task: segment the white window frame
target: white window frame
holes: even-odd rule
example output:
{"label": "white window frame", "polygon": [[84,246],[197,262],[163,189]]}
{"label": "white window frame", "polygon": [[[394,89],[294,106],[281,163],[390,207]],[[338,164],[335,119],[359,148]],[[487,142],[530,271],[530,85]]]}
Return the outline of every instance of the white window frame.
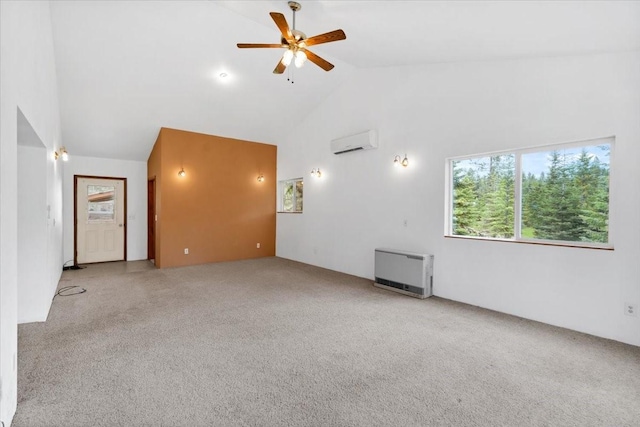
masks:
{"label": "white window frame", "polygon": [[[304,181],[302,177],[297,178],[293,178],[279,181],[278,190],[278,213],[303,213],[304,207]],[[294,190],[293,193],[293,210],[287,211],[284,210],[284,187],[289,183],[293,183]],[[302,182],[303,194],[303,203],[301,211],[295,210],[297,205],[295,188],[298,181]]]}
{"label": "white window frame", "polygon": [[[445,228],[444,233],[446,237],[465,239],[514,242],[558,246],[604,249],[614,250],[613,237],[614,226],[612,222],[612,201],[613,197],[612,186],[614,172],[613,170],[615,143],[615,136],[594,139],[552,144],[539,146],[474,154],[447,158],[445,169]],[[540,239],[521,237],[522,197],[521,191],[522,183],[522,155],[531,153],[598,145],[604,145],[609,144],[610,149],[609,164],[609,189],[608,212],[608,243],[592,242],[582,242]],[[510,239],[506,238],[500,238],[469,236],[457,235],[453,234],[453,161],[465,160],[509,154],[513,154],[515,158],[514,201],[514,237]]]}

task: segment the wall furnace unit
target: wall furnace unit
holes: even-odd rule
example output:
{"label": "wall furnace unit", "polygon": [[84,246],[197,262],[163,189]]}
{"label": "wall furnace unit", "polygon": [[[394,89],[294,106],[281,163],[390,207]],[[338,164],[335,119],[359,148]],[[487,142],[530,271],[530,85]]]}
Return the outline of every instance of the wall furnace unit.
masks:
{"label": "wall furnace unit", "polygon": [[374,286],[398,292],[407,295],[419,298],[426,298],[431,296],[433,292],[433,255],[423,254],[391,249],[379,248],[375,250],[375,279]]}

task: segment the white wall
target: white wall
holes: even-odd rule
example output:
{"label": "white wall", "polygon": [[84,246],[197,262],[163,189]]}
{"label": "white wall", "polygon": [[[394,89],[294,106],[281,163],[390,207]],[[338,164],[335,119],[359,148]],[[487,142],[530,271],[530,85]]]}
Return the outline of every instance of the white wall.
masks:
{"label": "white wall", "polygon": [[[64,183],[63,187],[64,199],[64,261],[74,260],[74,229],[73,225],[74,213],[74,175],[80,175],[121,178],[127,178],[127,261],[147,259],[147,163],[142,161],[133,161],[76,156],[71,153],[69,161],[64,163]],[[74,262],[70,262],[66,265],[70,265]]]}
{"label": "white wall", "polygon": [[[18,162],[17,158],[18,108],[20,109],[49,152],[61,145],[60,126],[54,55],[48,2],[32,2],[0,1],[0,8],[0,139],[0,348],[0,420],[8,426],[15,412],[17,397],[17,375],[16,371],[17,339],[18,223]],[[42,259],[38,266],[48,270],[50,282],[55,283],[59,280],[62,249],[62,209],[61,172],[58,164],[50,158],[47,162],[47,205],[51,205],[51,219],[47,221],[47,244],[48,258],[51,262]]]}
{"label": "white wall", "polygon": [[57,282],[50,283],[48,279],[48,272],[46,268],[48,232],[47,199],[47,155],[45,147],[38,148],[20,145],[20,133],[18,139],[18,287],[18,323],[41,321],[46,320]]}
{"label": "white wall", "polygon": [[[360,70],[293,130],[278,150],[278,179],[305,176],[304,213],[300,215],[278,214],[276,255],[364,277],[373,278],[374,247],[391,247],[435,254],[434,294],[440,296],[640,346],[640,318],[623,315],[623,302],[640,302],[640,167],[640,53],[636,52],[573,57],[447,64]],[[615,156],[612,162],[610,232],[616,250],[612,251],[444,238],[445,161],[447,157],[601,137],[616,135]],[[380,145],[379,149],[336,156],[329,151],[329,140],[369,129],[379,129]],[[408,154],[411,166],[406,169],[392,167],[393,156]],[[320,167],[325,175],[319,180],[309,176],[310,169]]]}

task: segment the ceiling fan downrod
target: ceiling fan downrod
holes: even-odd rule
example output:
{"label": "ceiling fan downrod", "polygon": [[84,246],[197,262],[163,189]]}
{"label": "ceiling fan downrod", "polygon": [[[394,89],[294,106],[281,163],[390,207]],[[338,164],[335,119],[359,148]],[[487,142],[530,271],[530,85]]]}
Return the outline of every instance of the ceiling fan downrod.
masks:
{"label": "ceiling fan downrod", "polygon": [[292,30],[295,30],[296,25],[295,22],[296,16],[296,12],[300,10],[301,8],[301,4],[297,2],[293,1],[289,1],[288,4],[290,8],[293,12],[292,26]]}

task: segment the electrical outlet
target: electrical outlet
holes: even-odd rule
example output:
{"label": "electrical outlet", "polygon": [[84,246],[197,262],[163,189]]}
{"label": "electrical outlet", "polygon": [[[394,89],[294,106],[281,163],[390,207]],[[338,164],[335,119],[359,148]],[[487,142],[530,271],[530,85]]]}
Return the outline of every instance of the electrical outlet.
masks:
{"label": "electrical outlet", "polygon": [[189,254],[189,249],[187,248],[184,249],[184,254],[187,255]]}
{"label": "electrical outlet", "polygon": [[625,313],[626,315],[636,317],[638,312],[637,304],[633,303],[628,303],[628,302],[624,304]]}
{"label": "electrical outlet", "polygon": [[259,244],[258,242],[256,245],[256,249],[257,247],[259,249],[261,246],[260,242]]}

